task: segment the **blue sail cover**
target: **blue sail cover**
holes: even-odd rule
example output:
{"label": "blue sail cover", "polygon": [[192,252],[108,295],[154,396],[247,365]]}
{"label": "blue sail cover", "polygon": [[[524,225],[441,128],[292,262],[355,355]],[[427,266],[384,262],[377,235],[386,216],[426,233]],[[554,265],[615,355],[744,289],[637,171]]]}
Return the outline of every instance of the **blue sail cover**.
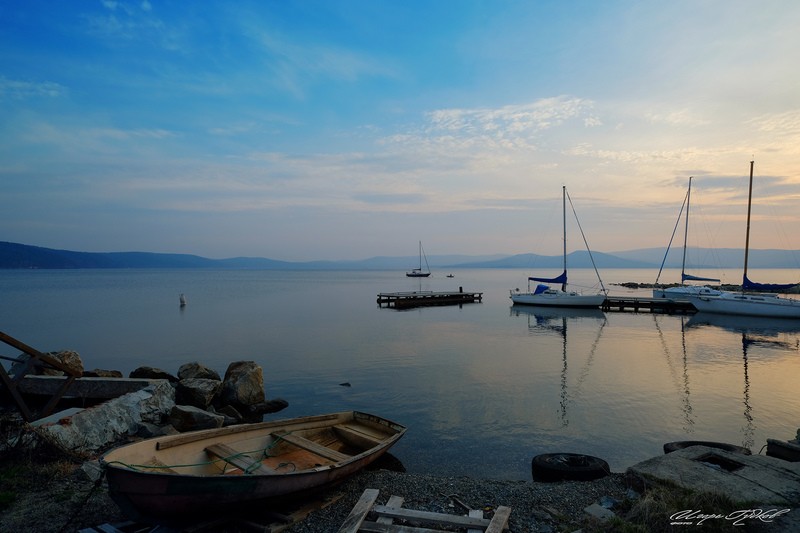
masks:
{"label": "blue sail cover", "polygon": [[720,279],[700,277],[687,274],[683,273],[685,274],[682,274],[682,281],[703,281],[716,282],[720,282]]}
{"label": "blue sail cover", "polygon": [[529,277],[529,281],[533,281],[547,283],[552,283],[567,284],[567,272],[565,269],[562,274],[555,278],[547,278]]}
{"label": "blue sail cover", "polygon": [[543,293],[549,289],[550,287],[547,285],[542,284],[538,284],[535,289],[533,293],[535,295]]}
{"label": "blue sail cover", "polygon": [[798,285],[798,283],[782,284],[768,284],[756,283],[749,280],[746,275],[743,278],[742,289],[746,291],[780,292],[788,290]]}

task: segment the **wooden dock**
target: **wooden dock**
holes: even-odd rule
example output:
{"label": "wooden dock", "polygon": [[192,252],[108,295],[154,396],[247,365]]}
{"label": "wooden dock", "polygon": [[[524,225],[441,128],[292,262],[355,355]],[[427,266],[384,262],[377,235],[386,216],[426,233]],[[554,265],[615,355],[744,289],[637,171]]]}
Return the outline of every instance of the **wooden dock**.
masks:
{"label": "wooden dock", "polygon": [[635,312],[644,311],[670,313],[679,313],[683,314],[696,312],[695,308],[690,302],[686,301],[674,300],[662,298],[644,297],[631,297],[609,296],[602,305],[601,309],[608,312],[615,311],[631,311]]}
{"label": "wooden dock", "polygon": [[379,307],[402,309],[425,306],[453,305],[478,302],[482,301],[482,292],[465,292],[461,289],[457,292],[443,292],[425,291],[403,292],[381,293],[377,294],[377,302]]}

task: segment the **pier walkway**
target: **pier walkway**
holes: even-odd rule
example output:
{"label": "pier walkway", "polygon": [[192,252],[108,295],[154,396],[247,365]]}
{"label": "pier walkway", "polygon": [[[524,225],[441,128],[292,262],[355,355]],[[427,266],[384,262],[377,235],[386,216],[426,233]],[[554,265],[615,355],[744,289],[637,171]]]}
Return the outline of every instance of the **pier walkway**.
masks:
{"label": "pier walkway", "polygon": [[602,311],[631,311],[635,312],[642,311],[648,311],[670,313],[692,313],[697,312],[695,308],[689,301],[674,300],[662,298],[644,297],[634,297],[608,296],[601,306]]}
{"label": "pier walkway", "polygon": [[385,306],[389,308],[401,309],[424,306],[449,305],[468,303],[481,302],[483,293],[481,292],[465,292],[461,289],[457,292],[443,292],[425,291],[403,292],[381,293],[377,294],[377,302],[379,307]]}

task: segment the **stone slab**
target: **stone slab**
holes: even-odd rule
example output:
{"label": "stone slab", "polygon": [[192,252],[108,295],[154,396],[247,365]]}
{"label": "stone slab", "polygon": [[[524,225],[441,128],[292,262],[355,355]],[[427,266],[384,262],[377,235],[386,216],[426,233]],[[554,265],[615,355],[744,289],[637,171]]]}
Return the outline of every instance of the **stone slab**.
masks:
{"label": "stone slab", "polygon": [[[73,380],[63,397],[67,398],[108,399],[117,397],[143,389],[156,380],[127,378],[106,378],[82,377]],[[54,395],[63,385],[67,378],[62,376],[26,376],[18,382],[17,387],[20,393],[25,394],[48,396]]]}
{"label": "stone slab", "polygon": [[83,409],[69,416],[56,417],[55,421],[38,425],[36,431],[47,435],[53,439],[64,449],[87,454],[92,454],[123,437],[135,433],[141,422],[158,423],[171,411],[175,404],[175,390],[166,380],[153,380],[147,388],[121,396],[94,407]]}
{"label": "stone slab", "polygon": [[721,494],[735,502],[744,505],[756,503],[795,506],[800,504],[800,463],[789,462],[772,457],[757,455],[744,455],[704,446],[692,446],[671,453],[649,459],[627,469],[627,476],[634,485],[646,485],[666,481],[687,489],[699,492]]}

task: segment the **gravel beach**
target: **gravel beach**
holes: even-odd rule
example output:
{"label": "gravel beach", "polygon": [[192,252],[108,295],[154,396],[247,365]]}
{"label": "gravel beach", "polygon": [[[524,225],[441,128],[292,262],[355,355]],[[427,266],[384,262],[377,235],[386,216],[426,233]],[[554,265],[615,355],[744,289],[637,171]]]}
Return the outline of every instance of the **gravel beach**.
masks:
{"label": "gravel beach", "polygon": [[[458,477],[439,477],[382,470],[370,470],[358,474],[346,482],[326,492],[324,507],[310,513],[301,521],[284,529],[291,533],[329,533],[337,531],[365,488],[380,489],[379,503],[385,503],[390,495],[405,497],[404,508],[462,515],[468,513],[464,506],[484,511],[487,518],[497,506],[511,506],[510,531],[518,533],[572,531],[582,528],[588,532],[584,508],[606,497],[621,501],[625,498],[627,489],[622,474],[613,474],[597,481],[544,483],[520,481],[486,480]],[[54,474],[51,479],[41,482],[18,494],[12,505],[0,514],[0,531],[48,533],[69,533],[106,524],[119,524],[127,520],[110,498],[104,483],[98,484],[88,479],[76,467],[73,471]],[[202,531],[237,532],[254,530],[242,526],[247,517],[237,517],[240,521],[232,520],[227,524],[220,523]],[[264,523],[255,513],[252,523]]]}

